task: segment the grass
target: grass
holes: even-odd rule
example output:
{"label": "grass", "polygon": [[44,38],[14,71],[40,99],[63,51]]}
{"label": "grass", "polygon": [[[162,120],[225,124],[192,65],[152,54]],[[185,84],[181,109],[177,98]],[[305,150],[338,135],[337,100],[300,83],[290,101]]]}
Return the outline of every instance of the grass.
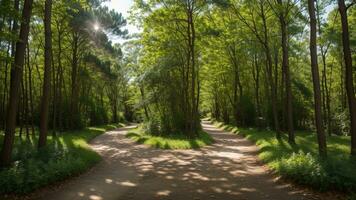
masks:
{"label": "grass", "polygon": [[211,136],[207,133],[203,131],[200,131],[197,138],[192,139],[182,134],[175,134],[164,136],[155,136],[147,134],[145,134],[141,128],[137,128],[127,133],[126,137],[130,138],[136,142],[141,144],[145,144],[150,146],[153,147],[163,149],[195,149],[200,148],[213,143],[213,140]]}
{"label": "grass", "polygon": [[[95,127],[91,127],[81,130],[61,133],[58,137],[49,136],[47,146],[43,149],[39,151],[37,149],[37,137],[32,137],[28,139],[22,139],[16,135],[13,153],[13,165],[0,171],[0,194],[23,194],[31,192],[39,188],[57,181],[63,180],[69,177],[77,175],[85,171],[101,160],[100,156],[90,148],[88,142],[92,139],[106,131],[114,129],[121,125],[108,125]],[[0,136],[0,143],[3,139],[2,133]]]}
{"label": "grass", "polygon": [[332,190],[336,190],[346,192],[351,192],[356,191],[356,163],[355,159],[350,157],[350,138],[345,136],[329,136],[327,139],[328,155],[328,159],[321,159],[318,155],[318,148],[316,134],[309,132],[296,132],[296,145],[290,145],[287,141],[287,136],[284,134],[282,140],[277,140],[273,131],[258,130],[253,128],[239,128],[229,125],[224,125],[223,123],[213,122],[219,127],[237,134],[241,134],[251,141],[255,142],[260,149],[259,157],[263,161],[272,169],[281,176],[292,180],[297,183],[310,186],[321,191]]}

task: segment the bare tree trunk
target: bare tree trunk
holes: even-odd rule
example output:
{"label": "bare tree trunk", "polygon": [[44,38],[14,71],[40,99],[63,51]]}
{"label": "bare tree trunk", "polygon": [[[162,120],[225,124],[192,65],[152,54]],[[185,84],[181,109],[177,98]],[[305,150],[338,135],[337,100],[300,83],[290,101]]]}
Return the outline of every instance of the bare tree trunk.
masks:
{"label": "bare tree trunk", "polygon": [[50,95],[51,78],[52,58],[52,43],[51,16],[52,4],[52,0],[46,0],[45,3],[45,17],[44,21],[45,31],[45,66],[44,73],[43,92],[41,102],[40,125],[40,133],[39,137],[38,148],[42,148],[46,145],[48,128],[48,115]]}
{"label": "bare tree trunk", "polygon": [[[295,139],[293,123],[293,113],[292,96],[291,81],[289,65],[289,51],[288,38],[288,34],[287,25],[285,20],[285,16],[284,12],[282,12],[279,17],[280,22],[281,26],[282,42],[281,40],[282,46],[282,58],[283,58],[282,62],[282,66],[284,74],[285,85],[286,95],[286,102],[287,114],[288,136],[288,142],[291,144],[295,144]],[[282,6],[282,0],[278,0],[278,4]]]}
{"label": "bare tree trunk", "polygon": [[256,121],[258,129],[259,128],[261,128],[262,124],[261,108],[260,108],[259,87],[260,69],[258,65],[257,55],[254,55],[254,66],[252,71],[254,82],[255,80],[255,89],[256,107],[256,111],[257,117]]}
{"label": "bare tree trunk", "polygon": [[71,82],[71,103],[70,107],[71,109],[70,124],[70,128],[75,128],[75,123],[77,123],[78,109],[78,90],[79,88],[77,84],[78,64],[78,48],[79,38],[77,34],[78,33],[73,33],[73,41],[72,46],[73,44],[72,55],[72,63]]}
{"label": "bare tree trunk", "polygon": [[276,133],[276,138],[279,139],[281,138],[280,128],[279,123],[277,107],[276,92],[276,87],[275,82],[273,78],[273,66],[270,48],[268,38],[268,32],[266,19],[264,7],[263,2],[260,2],[261,12],[261,16],[262,18],[264,31],[263,32],[263,45],[264,45],[267,62],[266,68],[267,70],[267,75],[269,83],[271,93],[270,93],[272,108],[273,119]]}
{"label": "bare tree trunk", "polygon": [[[55,106],[59,108],[63,108],[62,103],[62,88],[64,84],[63,83],[63,78],[62,59],[62,44],[61,46],[62,40],[62,35],[63,31],[62,31],[60,22],[57,19],[56,24],[57,32],[58,36],[57,40],[58,50],[57,59],[58,59],[57,78],[57,97],[56,104]],[[60,130],[63,130],[62,113],[62,109],[59,109],[58,112],[58,117],[57,122],[58,120],[58,126]]]}
{"label": "bare tree trunk", "polygon": [[[8,71],[9,63],[8,59],[6,59],[5,68],[5,69],[4,88],[2,100],[2,113],[1,118],[2,122],[2,126],[5,130],[5,124],[6,118],[5,120],[6,110],[6,105],[8,94]],[[11,45],[9,42],[7,52],[7,57],[11,56],[10,55],[10,51]]]}
{"label": "bare tree trunk", "polygon": [[21,80],[23,72],[24,59],[25,55],[26,45],[27,44],[30,27],[30,19],[31,17],[33,0],[25,0],[23,9],[22,14],[22,18],[19,39],[16,43],[16,49],[14,61],[14,66],[12,70],[11,82],[10,87],[10,97],[7,112],[6,124],[5,135],[3,143],[3,147],[1,151],[0,163],[0,167],[7,166],[11,163],[11,157],[14,140],[16,124],[16,118],[18,105]]}
{"label": "bare tree trunk", "polygon": [[[142,102],[143,101],[145,101],[145,93],[144,86],[142,85],[140,85],[140,90]],[[149,115],[146,103],[144,102],[143,105],[145,116],[148,121],[150,117],[149,116]]]}
{"label": "bare tree trunk", "polygon": [[318,139],[319,148],[319,152],[320,156],[325,157],[327,156],[326,141],[325,132],[324,132],[322,115],[321,108],[321,100],[320,81],[318,64],[317,45],[317,34],[316,25],[317,23],[315,13],[315,9],[314,0],[308,0],[308,8],[310,19],[310,48],[311,64],[311,68],[313,80],[314,95],[315,113],[315,121]]}
{"label": "bare tree trunk", "polygon": [[345,82],[348,102],[350,115],[351,124],[351,128],[350,132],[351,136],[351,154],[352,156],[356,156],[356,100],[354,90],[353,79],[352,60],[350,47],[349,34],[348,26],[347,11],[344,0],[338,0],[339,12],[340,12],[342,29],[342,37],[343,49],[345,65]]}
{"label": "bare tree trunk", "polygon": [[29,89],[30,113],[30,119],[32,135],[35,135],[34,122],[34,109],[33,96],[32,79],[32,68],[30,62],[30,54],[29,43],[27,46],[27,65],[29,76],[28,74]]}

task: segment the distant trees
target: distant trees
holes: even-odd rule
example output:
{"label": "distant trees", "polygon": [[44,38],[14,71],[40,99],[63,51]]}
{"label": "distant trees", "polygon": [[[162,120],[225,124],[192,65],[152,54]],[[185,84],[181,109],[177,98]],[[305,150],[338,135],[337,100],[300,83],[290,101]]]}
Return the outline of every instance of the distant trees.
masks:
{"label": "distant trees", "polygon": [[[354,1],[338,0],[338,4],[332,2],[310,0],[303,2],[288,0],[227,0],[216,1],[188,0],[136,1],[132,11],[134,20],[144,31],[125,45],[112,45],[109,35],[121,36],[128,33],[121,29],[126,23],[121,14],[100,5],[101,1],[57,1],[45,0],[35,4],[30,0],[5,0],[0,3],[0,125],[5,134],[1,150],[0,165],[5,166],[11,163],[12,147],[16,133],[21,137],[25,129],[27,137],[36,135],[36,126],[40,128],[39,147],[44,147],[49,129],[55,137],[57,131],[119,121],[124,117],[128,120],[143,120],[147,130],[154,134],[181,133],[194,138],[200,129],[200,117],[207,113],[220,120],[240,126],[266,128],[275,130],[277,139],[283,139],[283,132],[287,132],[289,144],[295,144],[294,129],[316,129],[321,156],[327,156],[325,132],[341,135],[352,135],[351,154],[356,155],[356,122],[355,75],[352,64],[355,58],[352,53],[355,35],[349,34],[356,31]],[[328,5],[338,7],[324,14]],[[322,62],[322,67],[317,66],[320,58]],[[125,49],[125,56],[121,48]]]}
{"label": "distant trees", "polygon": [[[141,96],[146,91],[151,94],[150,100],[150,104],[151,110],[147,105],[147,103],[143,104],[144,112],[147,118],[149,110],[155,111],[150,114],[149,122],[160,128],[160,133],[181,132],[186,134],[190,137],[195,137],[200,128],[199,101],[200,103],[200,77],[199,44],[196,38],[200,37],[198,21],[200,21],[200,16],[205,5],[203,1],[192,0],[184,1],[153,1],[147,4],[136,3],[139,12],[147,11],[148,17],[143,20],[144,31],[141,41],[143,48],[140,55],[140,62],[143,63],[136,67],[142,67],[142,74],[137,74],[138,78],[146,84],[141,86]],[[157,6],[161,8],[156,9],[152,9]]]}
{"label": "distant trees", "polygon": [[[283,139],[283,132],[287,132],[289,144],[295,144],[295,129],[316,129],[318,137],[320,155],[327,156],[325,131],[338,135],[351,133],[354,128],[345,122],[354,121],[352,104],[346,105],[346,92],[349,97],[354,97],[352,86],[354,73],[350,60],[354,59],[347,47],[350,42],[346,40],[346,27],[352,27],[345,22],[347,6],[339,6],[339,11],[344,12],[341,23],[335,19],[337,15],[336,8],[325,14],[327,7],[334,6],[333,2],[312,0],[304,2],[289,0],[261,0],[243,1],[237,0],[204,2],[199,0],[177,1],[173,0],[153,1],[148,2],[136,1],[133,11],[138,16],[135,21],[145,29],[136,42],[138,48],[134,66],[138,93],[140,97],[137,105],[147,122],[147,126],[161,133],[180,132],[189,133],[192,119],[197,123],[196,114],[210,113],[213,117],[228,123],[233,123],[239,126],[255,126],[275,129],[277,139]],[[346,53],[340,54],[342,41]],[[318,59],[322,59],[322,66],[319,70]],[[350,5],[350,13],[355,12]],[[351,16],[352,24],[356,21]],[[343,28],[343,42],[341,28]]]}
{"label": "distant trees", "polygon": [[[1,92],[0,107],[1,113],[0,122],[5,135],[1,148],[0,167],[11,165],[13,144],[17,135],[22,138],[23,128],[25,128],[27,138],[30,139],[30,126],[32,131],[32,138],[36,138],[36,132],[35,127],[39,127],[38,145],[40,149],[46,145],[47,137],[49,130],[53,131],[53,137],[56,131],[81,128],[88,125],[95,125],[107,123],[112,121],[118,122],[124,108],[123,88],[115,85],[124,84],[121,71],[123,67],[121,62],[122,56],[120,46],[113,45],[109,39],[108,34],[119,36],[127,34],[122,28],[126,23],[121,14],[100,5],[99,1],[58,1],[46,0],[35,4],[32,0],[9,0],[0,2],[0,66],[6,70],[0,70]],[[8,69],[11,65],[11,77]],[[23,14],[18,13],[20,7]],[[96,30],[94,26],[101,26]],[[2,113],[7,113],[5,118]],[[111,90],[105,88],[117,88]]]}

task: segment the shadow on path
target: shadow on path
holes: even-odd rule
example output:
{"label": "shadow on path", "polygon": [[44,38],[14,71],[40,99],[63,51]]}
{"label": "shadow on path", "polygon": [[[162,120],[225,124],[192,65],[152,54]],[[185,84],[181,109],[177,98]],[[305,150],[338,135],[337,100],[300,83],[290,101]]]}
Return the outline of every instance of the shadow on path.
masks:
{"label": "shadow on path", "polygon": [[214,199],[227,200],[234,199],[245,200],[269,199],[273,200],[326,199],[317,197],[304,191],[296,189],[289,185],[275,182],[272,176],[268,174],[266,170],[256,157],[258,150],[256,146],[242,137],[221,130],[206,122],[202,122],[203,129],[210,134],[216,140],[213,145],[197,150],[164,150],[151,148],[133,143],[130,139],[124,138],[127,131],[135,126],[127,127],[108,132],[98,137],[92,141],[92,148],[103,157],[103,161],[87,173],[75,178],[54,191],[46,191],[39,199],[64,200],[140,200],[163,199],[167,200]]}

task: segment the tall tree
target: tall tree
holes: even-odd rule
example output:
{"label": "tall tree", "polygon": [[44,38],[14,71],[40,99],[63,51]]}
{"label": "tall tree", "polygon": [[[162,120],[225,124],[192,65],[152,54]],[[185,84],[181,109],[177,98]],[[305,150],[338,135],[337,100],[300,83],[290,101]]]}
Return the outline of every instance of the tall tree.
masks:
{"label": "tall tree", "polygon": [[295,140],[293,122],[293,110],[292,99],[291,78],[289,64],[289,46],[288,39],[289,41],[288,28],[288,18],[291,7],[292,7],[290,1],[285,2],[284,4],[282,0],[277,0],[280,10],[279,8],[278,16],[281,28],[281,33],[282,55],[282,69],[284,76],[284,80],[286,95],[285,97],[286,101],[287,115],[288,141],[291,144],[295,144]]}
{"label": "tall tree", "polygon": [[317,45],[317,28],[316,30],[317,24],[315,10],[315,0],[308,0],[308,10],[310,18],[310,46],[311,68],[313,81],[314,99],[315,124],[317,132],[319,148],[319,154],[323,157],[327,157],[326,140],[325,132],[323,127],[321,107],[321,98],[320,81],[318,64]]}
{"label": "tall tree", "polygon": [[41,102],[40,125],[40,132],[38,146],[40,148],[46,146],[48,127],[48,118],[50,94],[51,79],[52,57],[52,37],[51,22],[52,4],[52,0],[46,0],[45,3],[44,24],[45,30],[45,56],[44,54],[45,59],[44,72],[43,90]]}
{"label": "tall tree", "polygon": [[16,43],[16,49],[13,68],[11,70],[10,96],[7,111],[5,134],[3,143],[3,147],[1,151],[0,166],[7,166],[10,164],[14,140],[16,124],[16,120],[18,104],[20,96],[20,87],[21,81],[23,74],[23,70],[26,47],[28,41],[28,37],[30,28],[30,21],[32,12],[32,8],[33,0],[25,0],[22,12],[22,18],[19,39]]}
{"label": "tall tree", "polygon": [[347,9],[346,5],[344,0],[338,0],[339,14],[340,12],[342,31],[342,37],[343,51],[345,66],[345,83],[349,109],[351,124],[350,135],[351,133],[351,155],[356,156],[356,100],[354,90],[353,79],[352,60],[350,47],[349,30],[348,26]]}

